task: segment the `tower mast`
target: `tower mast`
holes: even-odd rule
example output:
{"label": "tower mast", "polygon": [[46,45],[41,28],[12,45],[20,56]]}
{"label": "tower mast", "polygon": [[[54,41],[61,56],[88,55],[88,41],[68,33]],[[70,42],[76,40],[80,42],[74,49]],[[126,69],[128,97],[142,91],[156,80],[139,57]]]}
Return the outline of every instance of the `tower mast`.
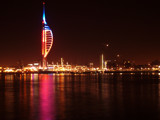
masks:
{"label": "tower mast", "polygon": [[53,44],[53,34],[51,30],[47,24],[45,14],[45,2],[43,2],[43,16],[42,20],[43,18],[42,23],[42,66],[44,71],[47,67],[47,56],[51,49]]}
{"label": "tower mast", "polygon": [[46,59],[44,55],[45,55],[45,26],[46,22],[45,13],[45,2],[43,2],[43,16],[42,20],[43,18],[42,25],[42,64],[43,70],[46,69]]}

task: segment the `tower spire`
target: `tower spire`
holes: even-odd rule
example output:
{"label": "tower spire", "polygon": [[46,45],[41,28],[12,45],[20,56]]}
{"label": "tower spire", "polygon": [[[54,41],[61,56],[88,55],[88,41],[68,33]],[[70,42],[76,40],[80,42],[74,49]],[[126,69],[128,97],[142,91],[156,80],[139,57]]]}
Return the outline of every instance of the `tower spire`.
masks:
{"label": "tower spire", "polygon": [[45,12],[45,2],[43,2],[43,23],[46,24],[48,23],[46,23]]}

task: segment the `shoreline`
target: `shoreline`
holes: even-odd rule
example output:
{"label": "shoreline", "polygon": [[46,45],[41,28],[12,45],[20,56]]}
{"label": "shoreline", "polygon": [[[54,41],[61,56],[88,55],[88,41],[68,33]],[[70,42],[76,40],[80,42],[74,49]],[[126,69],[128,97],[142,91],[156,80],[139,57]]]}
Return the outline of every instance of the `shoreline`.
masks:
{"label": "shoreline", "polygon": [[0,74],[55,74],[53,73],[58,74],[98,74],[113,73],[160,73],[160,71],[103,71],[105,72],[99,71],[94,71],[80,72],[75,72],[61,71],[39,71],[37,72],[1,72]]}

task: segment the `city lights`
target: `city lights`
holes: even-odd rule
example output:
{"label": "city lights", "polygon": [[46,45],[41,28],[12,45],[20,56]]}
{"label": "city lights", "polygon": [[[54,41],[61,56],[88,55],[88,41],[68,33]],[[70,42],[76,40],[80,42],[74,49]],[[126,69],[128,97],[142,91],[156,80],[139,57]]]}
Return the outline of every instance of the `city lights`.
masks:
{"label": "city lights", "polygon": [[47,63],[46,68],[44,72],[43,67],[41,67],[41,64],[36,62],[37,63],[31,63],[27,65],[22,67],[23,68],[5,67],[0,67],[0,73],[39,73],[43,72],[56,73],[98,73],[115,72],[138,72],[136,71],[145,72],[156,71],[160,71],[160,65],[156,65],[140,66],[134,65],[133,62],[129,61],[118,62],[113,60],[106,60],[104,59],[104,55],[102,55],[101,58],[101,62],[100,67],[96,67],[95,68],[94,63],[91,63],[85,66],[86,65],[72,65],[67,62],[65,65],[64,60],[63,58],[60,59],[61,63],[59,64],[48,64]]}

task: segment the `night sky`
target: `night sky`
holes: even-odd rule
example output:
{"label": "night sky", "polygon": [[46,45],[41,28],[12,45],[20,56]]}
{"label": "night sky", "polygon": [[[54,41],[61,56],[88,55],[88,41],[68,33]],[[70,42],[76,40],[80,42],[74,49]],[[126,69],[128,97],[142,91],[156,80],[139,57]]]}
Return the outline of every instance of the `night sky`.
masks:
{"label": "night sky", "polygon": [[[100,56],[103,52],[106,58],[107,59],[115,59],[118,53],[122,59],[129,59],[136,62],[138,64],[143,64],[147,63],[156,59],[160,59],[160,8],[158,3],[151,1],[122,1],[100,0],[93,0],[89,1],[85,0],[60,0],[46,0],[46,19],[48,24],[53,31],[54,37],[54,44],[52,49],[48,56],[48,62],[54,61],[56,63],[62,56],[65,61],[74,64],[87,64],[92,62],[96,65],[99,65]],[[28,63],[32,63],[41,59],[41,46],[42,14],[42,0],[26,0],[28,1],[19,0],[13,1],[9,0],[1,2],[0,13],[0,61],[0,66],[16,65],[18,61],[22,61],[26,64]],[[108,48],[104,45],[109,44],[111,45]]]}

